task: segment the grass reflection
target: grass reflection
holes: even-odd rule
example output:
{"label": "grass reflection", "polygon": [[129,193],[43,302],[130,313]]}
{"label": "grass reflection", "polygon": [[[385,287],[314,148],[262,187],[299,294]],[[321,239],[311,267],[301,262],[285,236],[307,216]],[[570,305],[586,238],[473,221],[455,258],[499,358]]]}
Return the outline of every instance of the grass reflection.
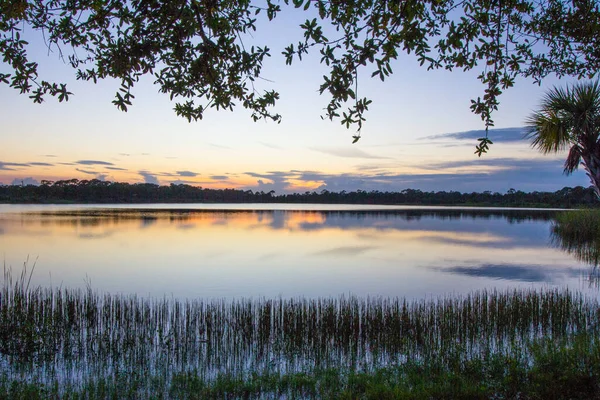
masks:
{"label": "grass reflection", "polygon": [[588,209],[562,213],[557,216],[556,221],[552,227],[551,236],[554,245],[572,255],[578,260],[587,264],[591,267],[590,274],[590,279],[597,284],[600,282],[600,275],[599,271],[600,259],[600,211],[596,210]]}

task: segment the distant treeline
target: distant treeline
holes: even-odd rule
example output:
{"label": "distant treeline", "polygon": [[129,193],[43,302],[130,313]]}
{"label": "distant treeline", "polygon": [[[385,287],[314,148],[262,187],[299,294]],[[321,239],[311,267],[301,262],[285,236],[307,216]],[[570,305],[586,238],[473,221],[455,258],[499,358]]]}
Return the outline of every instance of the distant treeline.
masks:
{"label": "distant treeline", "polygon": [[389,205],[397,204],[414,205],[462,205],[485,206],[538,207],[587,207],[600,205],[592,189],[579,186],[573,188],[567,187],[555,192],[525,192],[512,189],[503,194],[489,191],[468,193],[453,191],[425,192],[420,190],[408,189],[397,192],[370,191],[332,192],[325,190],[310,192],[278,195],[273,191],[268,192],[236,189],[209,189],[183,184],[173,184],[166,186],[144,183],[133,184],[95,180],[82,180],[72,179],[53,182],[44,180],[40,186],[31,185],[23,186],[18,185],[0,186],[0,203],[7,203],[314,203],[337,204],[366,204]]}

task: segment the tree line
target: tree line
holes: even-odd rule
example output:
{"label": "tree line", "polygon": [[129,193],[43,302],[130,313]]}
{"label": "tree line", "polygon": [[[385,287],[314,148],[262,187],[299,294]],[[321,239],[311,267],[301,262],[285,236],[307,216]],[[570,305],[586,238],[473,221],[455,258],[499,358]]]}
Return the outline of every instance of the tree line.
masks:
{"label": "tree line", "polygon": [[214,189],[198,187],[185,184],[172,184],[163,186],[147,183],[133,183],[72,179],[55,181],[42,181],[42,185],[20,185],[0,186],[0,203],[31,203],[35,204],[70,203],[97,203],[101,204],[118,203],[299,203],[393,205],[454,205],[479,206],[536,207],[558,207],[562,208],[581,207],[594,207],[600,204],[592,187],[586,188],[579,186],[573,188],[567,187],[554,192],[527,192],[511,189],[504,193],[487,191],[481,192],[463,193],[456,191],[446,191],[428,192],[415,189],[406,189],[398,192],[386,191],[350,191],[332,192],[325,189],[318,191],[307,191],[303,193],[277,194],[273,191],[268,192],[238,189]]}

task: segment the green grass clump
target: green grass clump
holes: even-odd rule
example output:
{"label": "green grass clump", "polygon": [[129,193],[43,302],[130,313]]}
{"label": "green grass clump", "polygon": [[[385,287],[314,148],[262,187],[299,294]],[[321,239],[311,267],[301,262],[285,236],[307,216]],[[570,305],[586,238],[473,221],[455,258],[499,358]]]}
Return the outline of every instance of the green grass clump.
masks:
{"label": "green grass clump", "polygon": [[552,228],[552,237],[554,242],[562,249],[573,255],[579,260],[591,265],[596,268],[600,262],[600,210],[588,209],[582,210],[570,211],[557,214],[555,222]]}
{"label": "green grass clump", "polygon": [[579,210],[575,210],[558,213],[555,218],[555,230],[559,231],[562,235],[567,236],[567,235],[574,240],[585,241],[590,241],[597,240],[600,236],[600,210],[594,209],[583,209]]}

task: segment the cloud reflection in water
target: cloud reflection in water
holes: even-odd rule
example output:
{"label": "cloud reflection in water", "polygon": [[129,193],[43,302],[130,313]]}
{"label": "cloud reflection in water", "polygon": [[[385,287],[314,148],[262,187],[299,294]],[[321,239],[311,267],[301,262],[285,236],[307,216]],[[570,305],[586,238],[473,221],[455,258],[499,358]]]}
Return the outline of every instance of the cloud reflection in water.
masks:
{"label": "cloud reflection in water", "polygon": [[[553,213],[548,211],[449,209],[422,209],[332,210],[318,211],[308,208],[298,211],[274,210],[255,210],[191,209],[184,205],[173,205],[174,209],[131,208],[107,209],[87,209],[0,214],[0,230],[4,232],[0,252],[6,252],[10,265],[21,265],[23,256],[31,253],[40,254],[40,265],[68,286],[79,285],[87,273],[100,290],[161,296],[166,293],[181,297],[272,296],[326,296],[344,294],[419,296],[488,288],[490,284],[504,287],[523,282],[562,284],[575,281],[578,263],[568,255],[549,247],[549,234]],[[43,230],[50,232],[51,238],[40,240],[32,235]]]}
{"label": "cloud reflection in water", "polygon": [[446,273],[476,277],[482,277],[502,280],[544,283],[542,282],[552,283],[560,280],[566,276],[571,277],[577,277],[582,275],[583,269],[569,267],[549,268],[545,265],[537,264],[522,265],[514,264],[482,264],[475,266],[459,266],[436,268],[432,269]]}

